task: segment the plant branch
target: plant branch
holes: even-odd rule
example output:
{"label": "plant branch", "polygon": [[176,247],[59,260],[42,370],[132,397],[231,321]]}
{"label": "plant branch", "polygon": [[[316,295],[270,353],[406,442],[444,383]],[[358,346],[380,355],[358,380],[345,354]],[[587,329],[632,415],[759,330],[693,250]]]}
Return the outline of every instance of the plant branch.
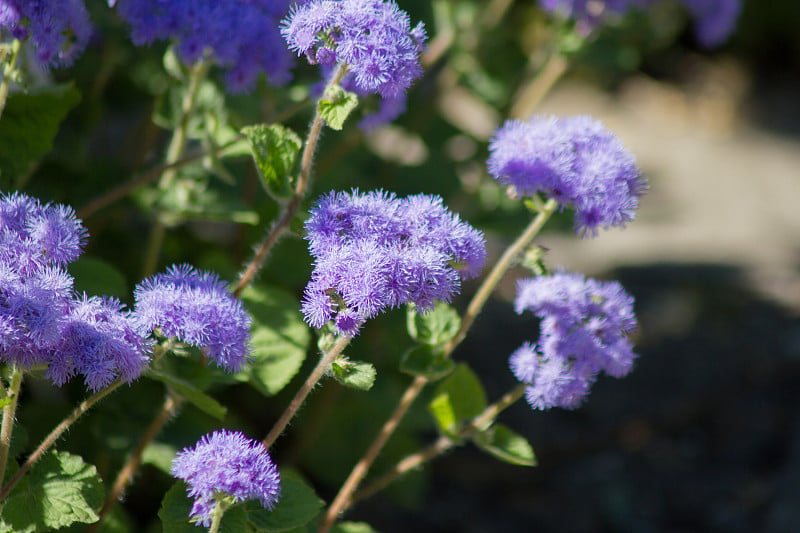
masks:
{"label": "plant branch", "polygon": [[514,97],[510,113],[510,117],[514,118],[527,119],[534,110],[566,71],[569,65],[568,59],[560,54],[555,53],[550,56],[545,64],[536,74],[527,85],[521,87]]}
{"label": "plant branch", "polygon": [[306,398],[328,369],[333,361],[341,354],[352,338],[347,336],[344,336],[339,338],[330,350],[321,357],[318,363],[296,394],[284,412],[263,441],[264,446],[269,449],[281,434],[304,402]]}
{"label": "plant branch", "polygon": [[2,424],[0,427],[0,484],[4,479],[14,426],[19,394],[24,375],[24,371],[14,365],[10,384],[3,398],[8,402],[3,409]]}
{"label": "plant branch", "polygon": [[94,394],[82,402],[60,423],[50,432],[9,481],[0,491],[0,501],[4,500],[19,481],[30,468],[50,449],[66,430],[95,404],[106,396],[117,389],[124,382],[119,379],[110,385]]}
{"label": "plant branch", "polygon": [[[314,157],[324,124],[319,105],[317,105],[301,158],[299,174],[292,197],[284,207],[280,215],[267,234],[257,249],[253,258],[243,271],[234,290],[234,295],[239,296],[244,289],[250,284],[261,269],[269,252],[288,228],[306,193],[312,174]],[[347,66],[339,65],[329,81],[320,98],[324,98],[330,88],[338,84],[347,72]]]}

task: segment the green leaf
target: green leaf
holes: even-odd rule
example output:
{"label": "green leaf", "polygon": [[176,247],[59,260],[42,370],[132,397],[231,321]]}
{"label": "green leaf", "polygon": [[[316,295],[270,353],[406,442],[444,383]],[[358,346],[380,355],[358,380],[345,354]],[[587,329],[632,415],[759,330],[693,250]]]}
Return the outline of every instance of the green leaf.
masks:
{"label": "green leaf", "polygon": [[277,288],[256,285],[247,288],[242,294],[243,303],[253,318],[250,343],[252,362],[245,371],[248,375],[251,384],[258,390],[268,396],[276,394],[287,385],[299,370],[305,358],[310,340],[310,333],[299,312],[300,304],[294,296]]}
{"label": "green leaf", "polygon": [[175,52],[175,46],[170,46],[165,53],[163,60],[163,65],[164,69],[169,75],[178,80],[186,81],[186,74],[182,65]]}
{"label": "green leaf", "polygon": [[149,444],[143,451],[141,460],[143,464],[149,464],[154,466],[165,473],[170,474],[171,464],[177,453],[177,449],[172,445],[155,441]]}
{"label": "green leaf", "polygon": [[71,83],[42,88],[27,94],[16,93],[8,97],[0,125],[0,188],[7,190],[16,188],[13,180],[27,174],[33,164],[49,151],[60,124],[70,110],[80,101],[80,92]]}
{"label": "green leaf", "polygon": [[377,533],[377,531],[371,527],[367,522],[339,522],[331,529],[332,533]]}
{"label": "green leaf", "polygon": [[300,527],[312,521],[317,515],[324,504],[298,474],[291,470],[281,471],[281,497],[275,509],[271,511],[264,509],[256,502],[248,502],[246,506],[248,513],[248,519],[250,526],[260,533],[275,533],[287,531]]}
{"label": "green leaf", "polygon": [[[182,481],[178,481],[168,490],[163,499],[158,515],[161,520],[163,533],[196,533],[203,531],[190,521],[189,515],[193,502],[187,495],[187,485]],[[237,505],[230,508],[224,513],[219,530],[220,533],[240,533],[246,530],[247,524],[247,512],[244,505]]]}
{"label": "green leaf", "polygon": [[328,89],[328,90],[318,104],[318,111],[329,127],[335,130],[341,130],[345,121],[349,115],[358,106],[358,98],[356,94],[345,90],[341,87],[337,85]]}
{"label": "green leaf", "polygon": [[105,261],[89,256],[84,256],[69,265],[69,272],[75,279],[75,289],[78,293],[85,292],[89,295],[109,295],[124,300],[129,293],[125,277],[114,267]]}
{"label": "green leaf", "polygon": [[434,381],[445,377],[453,371],[455,364],[452,360],[445,358],[442,352],[434,349],[430,346],[424,345],[413,347],[405,352],[401,359],[400,366],[400,370],[405,373],[415,376],[422,376]]}
{"label": "green leaf", "polygon": [[456,367],[452,374],[439,384],[429,405],[429,410],[436,420],[439,427],[445,434],[452,435],[457,433],[462,424],[482,413],[487,406],[486,394],[478,378],[466,364],[460,363]]}
{"label": "green leaf", "polygon": [[85,463],[81,457],[64,452],[54,452],[46,455],[32,467],[28,475],[22,479],[7,498],[0,514],[4,525],[17,533],[32,533],[65,527],[73,523],[93,523],[99,518],[94,509],[99,509],[103,502],[104,492],[102,483],[94,466]]}
{"label": "green leaf", "polygon": [[156,370],[152,368],[148,370],[146,375],[165,384],[198,408],[209,415],[220,420],[224,419],[227,409],[213,398],[202,391],[193,384],[189,382],[161,370]]}
{"label": "green leaf", "polygon": [[368,362],[358,361],[351,361],[345,357],[341,357],[332,363],[332,368],[333,376],[337,381],[346,386],[354,389],[366,391],[373,387],[376,377],[376,370],[374,366]]}
{"label": "green leaf", "polygon": [[457,311],[446,303],[436,302],[434,309],[426,313],[420,314],[413,305],[407,307],[407,327],[409,334],[415,341],[432,346],[439,346],[451,340],[457,333],[461,325],[461,319]]}
{"label": "green leaf", "polygon": [[494,424],[492,427],[478,434],[474,437],[474,441],[480,448],[501,460],[515,465],[532,466],[536,466],[537,462],[533,449],[526,439],[502,424]]}
{"label": "green leaf", "polygon": [[252,154],[257,168],[264,184],[268,191],[272,191],[279,194],[291,191],[290,183],[291,175],[296,159],[302,145],[301,139],[294,131],[279,124],[259,124],[243,128],[241,132],[250,140]]}

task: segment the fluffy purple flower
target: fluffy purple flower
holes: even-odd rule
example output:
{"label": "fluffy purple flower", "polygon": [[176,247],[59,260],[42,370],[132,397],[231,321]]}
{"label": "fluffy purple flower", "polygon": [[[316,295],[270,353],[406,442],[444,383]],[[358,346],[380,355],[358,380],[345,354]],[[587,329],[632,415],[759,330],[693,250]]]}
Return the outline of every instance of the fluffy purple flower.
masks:
{"label": "fluffy purple flower", "polygon": [[233,372],[240,371],[247,359],[249,334],[251,320],[240,301],[235,298],[216,274],[198,270],[187,264],[171,266],[165,273],[161,273],[142,281],[135,289],[135,315],[140,324],[148,331],[158,328],[165,337],[174,337],[183,342],[205,349],[206,353],[219,366]]}
{"label": "fluffy purple flower", "polygon": [[158,40],[174,41],[177,55],[186,64],[192,64],[209,52],[214,61],[225,70],[225,81],[230,91],[239,92],[252,88],[260,75],[266,73],[271,84],[280,85],[290,80],[289,70],[292,65],[292,59],[285,46],[280,34],[278,23],[288,10],[288,0],[119,0],[117,9],[121,16],[131,27],[132,41],[137,45],[146,45]]}
{"label": "fluffy purple flower", "polygon": [[47,377],[60,386],[76,374],[82,374],[89,388],[96,391],[108,385],[118,376],[129,383],[137,378],[148,363],[152,342],[146,338],[148,332],[127,312],[119,301],[112,297],[89,297],[85,295],[75,302],[63,328],[61,337],[49,362]]}
{"label": "fluffy purple flower", "polygon": [[560,118],[548,116],[536,116],[525,122],[518,120],[507,121],[494,135],[490,143],[490,156],[487,162],[489,173],[501,183],[512,186],[522,195],[546,194],[562,204],[574,207],[576,231],[582,235],[596,236],[600,227],[623,226],[634,218],[639,198],[645,191],[647,186],[635,163],[635,159],[614,134],[597,121],[587,116]]}
{"label": "fluffy purple flower", "polygon": [[360,95],[377,94],[387,98],[396,98],[405,92],[422,73],[419,56],[427,37],[422,22],[411,29],[408,14],[400,9],[393,0],[312,0],[302,5],[296,6],[282,24],[281,31],[290,49],[298,54],[305,54],[310,63],[325,66],[344,63],[349,67],[348,76],[353,90]]}
{"label": "fluffy purple flower", "polygon": [[306,320],[311,326],[319,328],[332,319],[340,333],[354,336],[365,321],[386,309],[413,302],[423,311],[430,310],[436,300],[449,301],[460,289],[460,279],[477,276],[484,264],[486,255],[483,235],[444,207],[440,197],[417,195],[401,199],[381,191],[362,194],[355,190],[352,194],[332,192],[318,200],[306,225],[310,251],[315,258],[315,267],[310,281],[306,288],[302,308]]}
{"label": "fluffy purple flower", "polygon": [[741,11],[741,0],[681,0],[695,20],[694,30],[697,41],[704,47],[709,48],[722,44],[734,30]]}
{"label": "fluffy purple flower", "polygon": [[75,58],[83,51],[92,33],[90,22],[83,0],[0,0],[0,32],[7,31],[16,39],[25,40],[29,38],[34,48],[37,60],[45,67],[65,67],[71,65]]}
{"label": "fluffy purple flower", "polygon": [[188,495],[195,500],[189,516],[199,524],[209,528],[218,495],[232,498],[234,503],[257,498],[266,509],[273,509],[280,497],[280,479],[279,474],[266,449],[260,442],[248,438],[240,432],[221,430],[212,433],[201,438],[194,447],[182,450],[172,462],[171,473],[177,478],[184,480],[188,486]]}
{"label": "fluffy purple flower", "polygon": [[511,355],[509,365],[516,378],[527,385],[525,398],[534,409],[547,409],[554,407],[573,409],[581,404],[601,371],[616,377],[623,377],[631,371],[636,355],[627,336],[636,329],[636,320],[633,310],[633,298],[616,282],[602,282],[585,278],[579,274],[558,273],[553,275],[519,280],[515,308],[519,314],[528,309],[541,319],[541,334],[536,344],[526,343]]}

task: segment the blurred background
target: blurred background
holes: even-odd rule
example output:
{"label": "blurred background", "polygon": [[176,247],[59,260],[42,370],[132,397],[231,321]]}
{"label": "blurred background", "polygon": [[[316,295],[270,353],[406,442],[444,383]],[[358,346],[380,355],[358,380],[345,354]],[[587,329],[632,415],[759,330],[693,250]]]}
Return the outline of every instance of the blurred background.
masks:
{"label": "blurred background", "polygon": [[[387,189],[403,195],[421,192],[442,195],[448,206],[488,235],[490,257],[496,257],[525,224],[528,214],[486,175],[487,142],[494,129],[512,113],[592,114],[617,133],[636,157],[651,186],[628,229],[603,232],[595,240],[581,239],[571,231],[571,214],[559,216],[536,242],[546,248],[545,264],[619,281],[635,296],[639,323],[636,370],[624,380],[601,378],[582,409],[534,413],[524,402],[510,408],[500,419],[531,440],[540,466],[529,468],[506,465],[467,444],[349,511],[347,519],[368,521],[381,532],[591,531],[672,532],[709,531],[800,532],[800,151],[800,4],[794,0],[746,1],[736,31],[726,44],[710,51],[697,46],[685,11],[671,4],[631,16],[601,31],[595,40],[571,52],[551,91],[539,101],[534,74],[548,64],[555,33],[533,1],[398,1],[414,21],[425,21],[431,39],[425,75],[411,91],[408,112],[391,125],[364,136],[352,118],[341,133],[327,132],[317,159],[316,181],[308,202],[330,189]],[[153,123],[166,95],[161,60],[166,47],[132,48],[123,25],[101,1],[89,6],[99,33],[74,68],[40,75],[74,82],[83,97],[61,128],[46,159],[4,189],[22,185],[28,194],[82,208],[99,195],[159,164],[169,132]],[[409,340],[404,330],[405,312],[395,311],[367,325],[349,354],[379,366],[377,386],[368,393],[348,391],[331,382],[320,388],[275,450],[279,465],[296,465],[328,502],[410,380],[395,369]],[[224,162],[233,181],[211,178],[193,200],[193,211],[168,231],[159,267],[182,261],[213,269],[232,281],[277,210],[263,191],[249,157]],[[510,302],[521,270],[510,273],[454,357],[472,365],[493,400],[515,385],[506,360],[521,343],[539,336],[533,319],[514,315]],[[110,481],[133,443],[126,428],[145,427],[164,396],[159,384],[142,381],[74,428],[62,448],[82,453]],[[91,235],[87,254],[122,271],[120,295],[125,299],[139,279],[153,193],[145,186],[84,218]],[[299,65],[289,91],[262,85],[251,95],[224,95],[225,112],[234,127],[271,120],[301,102],[318,73]],[[231,409],[224,427],[242,429],[254,437],[265,434],[298,386],[299,377],[274,399],[239,384],[215,392]],[[154,514],[171,479],[152,457],[126,495],[120,521],[130,531],[160,531]],[[19,417],[34,443],[84,394],[81,382],[58,390],[33,381]],[[262,280],[299,298],[312,267],[302,238],[288,238],[274,251]],[[376,473],[437,437],[422,396],[374,469]],[[188,407],[157,441],[171,449],[185,446],[220,423]],[[287,120],[296,131],[303,132],[311,114],[307,106]],[[467,285],[455,305],[462,309],[475,286]],[[298,376],[304,376],[313,362],[310,356]],[[211,206],[230,206],[224,217]]]}

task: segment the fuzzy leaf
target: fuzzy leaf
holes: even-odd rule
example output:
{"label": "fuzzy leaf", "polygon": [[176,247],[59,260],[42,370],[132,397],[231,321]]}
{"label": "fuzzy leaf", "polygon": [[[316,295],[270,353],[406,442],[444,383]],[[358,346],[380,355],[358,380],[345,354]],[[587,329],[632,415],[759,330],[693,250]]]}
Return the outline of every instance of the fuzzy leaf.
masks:
{"label": "fuzzy leaf", "polygon": [[335,130],[341,130],[345,121],[349,115],[358,106],[358,98],[356,94],[345,90],[341,87],[337,85],[329,89],[318,104],[319,112],[329,127]]}
{"label": "fuzzy leaf", "polygon": [[306,356],[307,348],[310,341],[310,332],[298,310],[300,306],[295,297],[284,291],[272,287],[252,286],[242,292],[242,300],[253,319],[250,344],[252,359],[251,363],[245,371],[249,377],[250,383],[258,390],[269,397],[276,394],[287,385],[299,370]]}
{"label": "fuzzy leaf", "polygon": [[376,369],[372,364],[360,361],[351,361],[346,358],[342,357],[332,363],[332,369],[333,377],[340,383],[346,386],[354,389],[366,391],[373,387],[376,377]]}
{"label": "fuzzy leaf", "polygon": [[241,132],[248,138],[255,163],[264,184],[269,191],[283,192],[290,190],[290,177],[298,154],[302,145],[301,139],[294,131],[279,124],[259,124],[243,128]]}
{"label": "fuzzy leaf", "polygon": [[202,411],[211,416],[220,420],[224,419],[227,409],[213,398],[202,391],[190,382],[160,370],[151,369],[147,370],[147,375],[152,378],[162,382],[179,394]]}
{"label": "fuzzy leaf", "polygon": [[400,364],[400,370],[405,373],[415,376],[423,376],[433,381],[445,377],[453,371],[455,364],[452,360],[445,358],[441,352],[434,349],[432,347],[423,345],[414,347],[406,351],[402,357]]}
{"label": "fuzzy leaf", "polygon": [[526,439],[505,426],[500,424],[494,424],[493,426],[475,436],[474,441],[480,448],[501,460],[512,464],[526,466],[536,466],[537,462],[533,449]]}
{"label": "fuzzy leaf", "polygon": [[28,173],[32,165],[50,150],[60,124],[67,114],[80,100],[80,92],[70,83],[38,89],[27,94],[17,93],[9,96],[0,123],[0,189],[11,190],[16,188],[13,180]]}
{"label": "fuzzy leaf", "polygon": [[461,319],[457,311],[446,303],[436,302],[434,309],[421,315],[413,306],[408,306],[407,319],[407,328],[410,336],[419,343],[434,346],[440,346],[455,337],[461,325]]}
{"label": "fuzzy leaf", "polygon": [[472,370],[465,363],[459,363],[452,374],[439,384],[429,405],[429,410],[436,420],[439,427],[445,434],[451,435],[457,432],[461,425],[483,412],[487,405],[486,394],[479,380]]}
{"label": "fuzzy leaf", "polygon": [[271,511],[262,508],[258,502],[248,502],[246,506],[248,513],[248,521],[250,526],[259,533],[275,533],[289,531],[309,523],[317,516],[324,503],[302,479],[299,475],[290,470],[281,471],[281,496],[275,509]]}
{"label": "fuzzy leaf", "polygon": [[81,457],[64,452],[54,452],[46,455],[32,467],[29,474],[23,478],[7,498],[0,514],[4,528],[10,527],[12,531],[19,533],[37,532],[61,528],[76,522],[83,523],[93,523],[99,518],[94,509],[99,509],[103,502],[104,492],[102,483],[94,466],[85,463]]}
{"label": "fuzzy leaf", "polygon": [[[195,524],[190,521],[189,515],[193,502],[187,495],[187,485],[182,481],[177,481],[167,492],[164,497],[158,515],[161,520],[163,533],[195,533],[202,532],[202,528],[198,528]],[[243,505],[236,505],[225,512],[219,529],[219,533],[240,533],[246,529],[247,521],[247,511]]]}

